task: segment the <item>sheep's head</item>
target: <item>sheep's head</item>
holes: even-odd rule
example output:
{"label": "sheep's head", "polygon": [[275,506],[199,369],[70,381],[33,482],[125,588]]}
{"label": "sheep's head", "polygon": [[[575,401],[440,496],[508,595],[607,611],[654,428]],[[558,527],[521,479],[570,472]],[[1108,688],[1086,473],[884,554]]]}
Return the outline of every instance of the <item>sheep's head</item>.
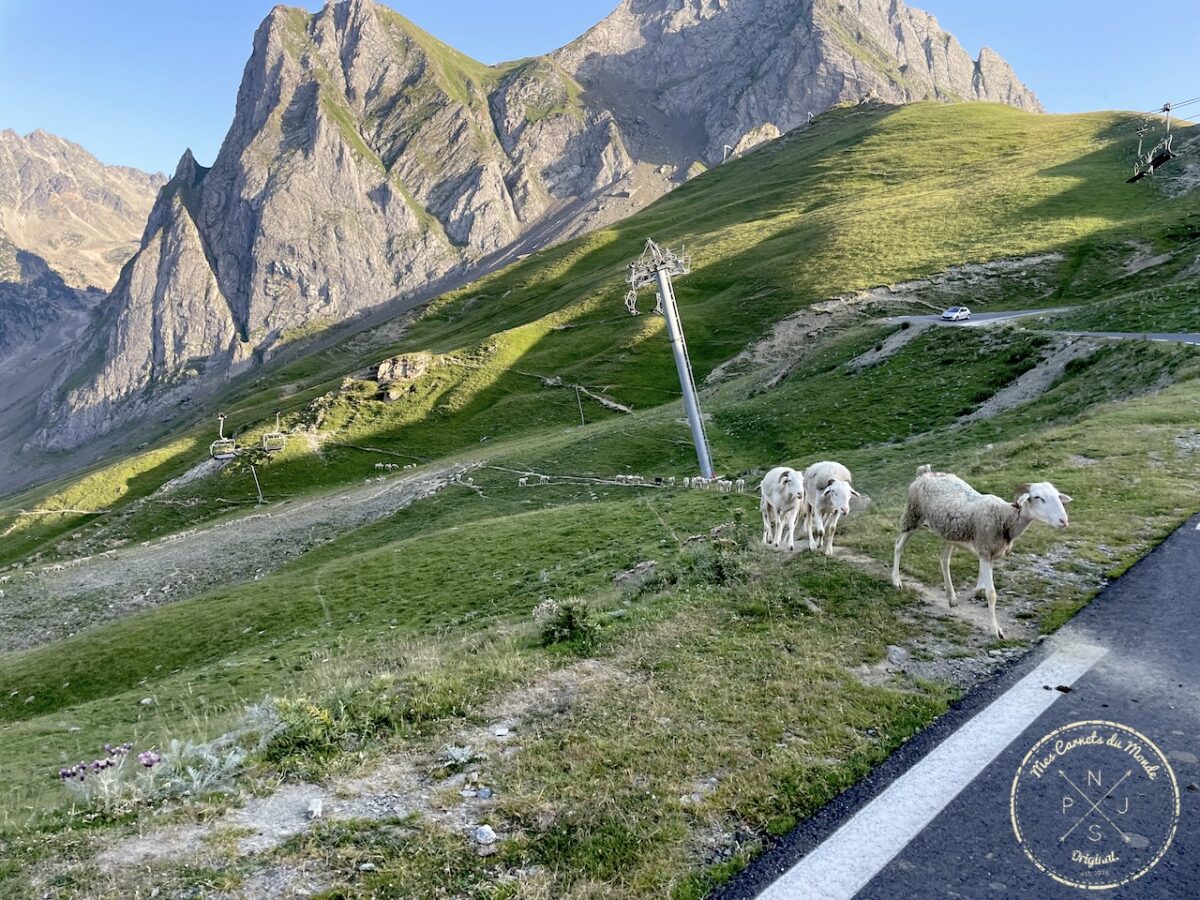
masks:
{"label": "sheep's head", "polygon": [[822,504],[834,511],[838,511],[843,515],[849,515],[850,509],[850,500],[852,496],[859,496],[847,481],[834,480],[821,491]]}
{"label": "sheep's head", "polygon": [[1033,520],[1039,521],[1056,528],[1066,528],[1070,522],[1065,506],[1073,500],[1070,496],[1059,492],[1049,481],[1030,484],[1019,487],[1013,506]]}

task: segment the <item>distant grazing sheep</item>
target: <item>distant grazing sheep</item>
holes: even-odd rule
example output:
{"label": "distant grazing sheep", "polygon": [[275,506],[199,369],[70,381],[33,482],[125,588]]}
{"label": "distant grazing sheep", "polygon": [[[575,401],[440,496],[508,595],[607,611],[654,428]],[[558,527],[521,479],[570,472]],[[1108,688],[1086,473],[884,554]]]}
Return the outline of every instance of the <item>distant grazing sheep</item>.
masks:
{"label": "distant grazing sheep", "polygon": [[376,471],[382,470],[384,467],[384,463],[376,463],[374,467]]}
{"label": "distant grazing sheep", "polygon": [[528,477],[520,477],[517,482],[519,487],[526,487],[528,484]]}
{"label": "distant grazing sheep", "polygon": [[550,476],[542,474],[544,475],[539,475],[539,483],[544,485],[550,483]]}
{"label": "distant grazing sheep", "polygon": [[764,530],[762,541],[765,545],[781,546],[785,529],[788,533],[788,550],[794,550],[794,534],[797,520],[804,511],[805,499],[803,480],[801,473],[787,467],[776,467],[768,472],[761,482],[760,489],[761,495],[760,510],[762,514]]}
{"label": "distant grazing sheep", "polygon": [[832,555],[833,534],[841,517],[849,514],[850,498],[860,496],[852,486],[852,475],[844,465],[829,460],[811,464],[803,474],[806,504],[805,521],[810,550],[817,550],[817,542],[814,536],[814,525],[817,535],[823,537],[824,555]]}
{"label": "distant grazing sheep", "polygon": [[909,488],[907,502],[900,524],[901,533],[894,545],[893,585],[901,588],[900,561],[904,546],[917,528],[926,525],[945,542],[939,559],[949,604],[954,607],[958,602],[951,578],[950,560],[956,546],[970,550],[979,559],[979,576],[972,597],[982,591],[986,596],[996,638],[1005,637],[996,617],[996,592],[993,576],[993,563],[1009,552],[1015,540],[1036,520],[1056,528],[1068,528],[1069,520],[1065,507],[1073,498],[1060,492],[1049,481],[1018,486],[1012,503],[994,495],[982,495],[956,475],[932,472],[930,466],[921,466]]}
{"label": "distant grazing sheep", "polygon": [[743,478],[738,478],[734,483],[734,490],[738,493],[744,493],[746,488],[746,480]]}
{"label": "distant grazing sheep", "polygon": [[673,476],[667,477],[667,486],[675,486],[676,482],[676,478]]}

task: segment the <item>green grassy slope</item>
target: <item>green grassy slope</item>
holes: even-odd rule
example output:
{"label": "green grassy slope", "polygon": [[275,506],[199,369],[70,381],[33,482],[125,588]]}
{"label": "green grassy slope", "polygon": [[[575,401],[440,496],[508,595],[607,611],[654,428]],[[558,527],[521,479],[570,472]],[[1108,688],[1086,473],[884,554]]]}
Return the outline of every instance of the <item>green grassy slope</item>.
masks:
{"label": "green grassy slope", "polygon": [[[452,356],[457,362],[425,377],[416,398],[381,409],[346,405],[354,436],[425,459],[541,426],[571,423],[578,415],[573,389],[546,387],[536,376],[551,375],[589,387],[638,410],[676,398],[673,365],[657,338],[662,323],[651,316],[629,319],[621,307],[623,266],[639,254],[645,237],[692,248],[696,270],[678,286],[693,361],[701,378],[788,313],[840,293],[930,273],[963,262],[1050,251],[1063,251],[1054,303],[1088,301],[1111,273],[1110,254],[1131,236],[1180,241],[1170,229],[1194,202],[1163,203],[1151,186],[1117,188],[1128,156],[1127,119],[1113,114],[1061,117],[1034,116],[1000,106],[920,104],[905,108],[857,107],[832,111],[815,128],[786,136],[763,150],[699,177],[628,221],[536,256],[430,304],[395,350],[427,350]],[[237,387],[224,402],[233,423],[266,422],[276,405],[289,409],[292,423],[303,419],[303,404],[339,386],[343,377],[382,358],[377,348],[363,354],[353,340]],[[311,456],[295,457],[274,471],[280,493],[357,477],[360,461],[328,452],[317,465]],[[35,492],[0,507],[0,531],[10,526],[13,509],[38,505]],[[190,446],[176,456],[175,474],[187,469],[198,448]],[[585,411],[592,420],[612,415],[593,401]],[[38,541],[26,537],[16,552],[27,553]],[[61,534],[61,521],[51,519],[47,536]],[[1025,295],[994,306],[1029,303]]]}
{"label": "green grassy slope", "polygon": [[[289,426],[311,425],[325,441],[293,438],[286,454],[258,463],[269,498],[296,498],[360,482],[383,452],[399,462],[481,458],[473,491],[460,485],[309,552],[273,575],[87,629],[68,639],[0,657],[1,821],[17,884],[39,865],[63,818],[20,829],[62,794],[47,773],[110,740],[160,744],[175,735],[216,735],[263,695],[302,697],[329,713],[329,733],[261,761],[259,772],[326,773],[381,748],[420,753],[442,745],[504,693],[587,656],[615,673],[615,688],[583,695],[570,714],[541,722],[525,752],[487,767],[502,796],[494,812],[497,829],[513,835],[495,865],[545,867],[544,895],[699,896],[759,846],[844,788],[946,706],[948,686],[898,677],[864,682],[857,669],[881,661],[887,644],[921,644],[931,626],[966,654],[988,644],[925,618],[912,594],[895,591],[874,571],[805,554],[789,560],[755,548],[755,497],[577,483],[518,489],[514,473],[686,475],[695,468],[660,319],[624,314],[622,273],[647,236],[694,253],[694,271],[677,283],[692,359],[701,379],[790,315],[834,296],[998,257],[1059,253],[1042,278],[987,292],[992,308],[1071,304],[1096,321],[1144,322],[1158,310],[1142,296],[1191,297],[1186,264],[1200,249],[1200,236],[1177,226],[1200,206],[1197,198],[1163,199],[1152,185],[1126,186],[1128,118],[1113,114],[1043,117],[987,105],[835,109],[818,124],[696,179],[628,221],[537,255],[427,306],[397,343],[382,349],[358,338],[234,386],[222,401],[251,441],[281,404]],[[917,463],[934,462],[1002,495],[1036,474],[1077,497],[1069,536],[1032,529],[1019,549],[1044,555],[1066,547],[1053,582],[1014,562],[1000,571],[1002,605],[1029,600],[1017,615],[1051,629],[1192,510],[1200,457],[1186,440],[1200,420],[1193,350],[1125,343],[1074,360],[1044,395],[967,426],[956,421],[1031,369],[1055,339],[1032,330],[928,331],[873,367],[849,362],[896,333],[867,310],[825,314],[832,327],[811,339],[802,329],[787,365],[748,365],[702,394],[718,469],[735,474],[830,456],[850,464],[871,505],[848,520],[838,544],[887,561],[902,493]],[[141,541],[235,514],[253,489],[242,463],[178,489],[167,504],[153,490],[198,462],[206,445],[199,426],[125,460],[7,502],[0,512],[0,561],[67,558],[100,546]],[[341,897],[416,889],[438,873],[453,894],[489,897],[496,869],[433,825],[398,834],[331,826],[276,852],[276,863],[319,860],[334,871]],[[544,598],[586,602],[602,627],[587,645],[543,647],[528,612]],[[365,371],[388,353],[426,351],[439,361],[398,400],[383,402]],[[933,584],[938,579],[932,541],[914,541],[905,569]],[[649,558],[660,573],[642,588],[614,585],[613,575]],[[1171,260],[1124,278],[1133,239]],[[587,399],[581,428],[574,383],[634,409],[626,415]],[[720,785],[701,805],[676,801],[710,776]],[[359,878],[355,863],[369,847],[380,874]],[[78,891],[97,890],[83,868],[71,876]],[[959,558],[955,575],[965,585],[972,568]],[[84,511],[20,516],[30,509]]]}

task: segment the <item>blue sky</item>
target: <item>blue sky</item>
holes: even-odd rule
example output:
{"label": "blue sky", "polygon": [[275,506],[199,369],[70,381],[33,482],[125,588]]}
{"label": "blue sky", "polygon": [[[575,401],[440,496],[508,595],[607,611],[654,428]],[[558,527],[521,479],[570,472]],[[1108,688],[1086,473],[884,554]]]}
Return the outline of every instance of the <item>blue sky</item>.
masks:
{"label": "blue sky", "polygon": [[[0,0],[0,125],[25,133],[39,127],[81,143],[104,161],[169,172],[189,145],[202,163],[211,163],[231,120],[237,88],[255,28],[274,4],[268,0],[116,0]],[[1103,0],[916,0],[910,4],[930,11],[974,55],[985,43],[1006,57],[1052,113],[1111,108],[1147,110],[1167,101],[1200,96],[1200,56],[1194,48],[1200,33],[1200,4],[1195,0],[1161,0],[1143,5]],[[546,52],[572,39],[609,12],[618,0],[392,0],[391,5],[442,39],[484,62],[494,62]],[[301,4],[317,10],[320,1]]]}

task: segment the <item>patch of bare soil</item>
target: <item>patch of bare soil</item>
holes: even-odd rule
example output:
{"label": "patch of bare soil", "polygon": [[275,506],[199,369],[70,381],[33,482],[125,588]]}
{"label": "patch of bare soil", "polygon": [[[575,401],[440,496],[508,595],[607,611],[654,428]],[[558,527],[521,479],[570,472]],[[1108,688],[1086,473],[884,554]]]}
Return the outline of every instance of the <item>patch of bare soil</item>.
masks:
{"label": "patch of bare soil", "polygon": [[191,597],[217,586],[260,578],[315,547],[347,532],[391,515],[419,500],[442,490],[463,467],[459,465],[403,475],[391,475],[304,502],[269,504],[259,512],[143,543],[61,563],[11,572],[0,605],[0,652],[29,647],[73,634],[81,628],[121,617],[135,611]]}
{"label": "patch of bare soil", "polygon": [[[929,612],[938,617],[957,619],[971,626],[985,644],[993,639],[990,614],[981,593],[977,598],[973,595],[974,581],[965,590],[963,585],[955,586],[959,605],[950,607],[943,587],[934,588],[917,580],[902,570],[902,576],[905,587],[914,591],[921,598]],[[1029,624],[1013,616],[1014,610],[1008,608],[1009,604],[998,601],[996,615],[1007,638],[1030,639],[1034,634]],[[880,578],[891,579],[891,571],[888,566],[872,558],[848,549],[835,547],[835,556]]]}
{"label": "patch of bare soil", "polygon": [[[234,835],[238,856],[262,855],[305,831],[321,820],[390,819],[415,816],[471,838],[487,814],[494,796],[487,777],[488,759],[518,754],[525,734],[533,734],[538,721],[565,715],[581,695],[629,680],[629,676],[603,661],[586,660],[551,672],[499,698],[481,713],[488,724],[458,729],[439,753],[406,752],[393,754],[355,774],[335,779],[327,785],[307,783],[289,784],[264,797],[252,797],[242,805],[207,823],[169,826],[115,842],[96,856],[95,864],[110,875],[124,868],[186,862],[200,863],[213,852],[214,841],[224,832]],[[251,876],[238,896],[306,896],[329,885],[320,872],[270,865]],[[249,885],[262,883],[264,894],[247,893]]]}
{"label": "patch of bare soil", "polygon": [[1154,255],[1152,246],[1146,243],[1138,241],[1130,241],[1126,244],[1133,249],[1134,253],[1125,264],[1122,277],[1128,277],[1150,268],[1169,262],[1174,256],[1170,253]]}
{"label": "patch of bare soil", "polygon": [[988,418],[1031,401],[1042,395],[1060,378],[1071,361],[1095,353],[1100,345],[1087,339],[1069,338],[1058,340],[1036,366],[996,393],[974,411],[958,420],[959,424],[966,424]]}

